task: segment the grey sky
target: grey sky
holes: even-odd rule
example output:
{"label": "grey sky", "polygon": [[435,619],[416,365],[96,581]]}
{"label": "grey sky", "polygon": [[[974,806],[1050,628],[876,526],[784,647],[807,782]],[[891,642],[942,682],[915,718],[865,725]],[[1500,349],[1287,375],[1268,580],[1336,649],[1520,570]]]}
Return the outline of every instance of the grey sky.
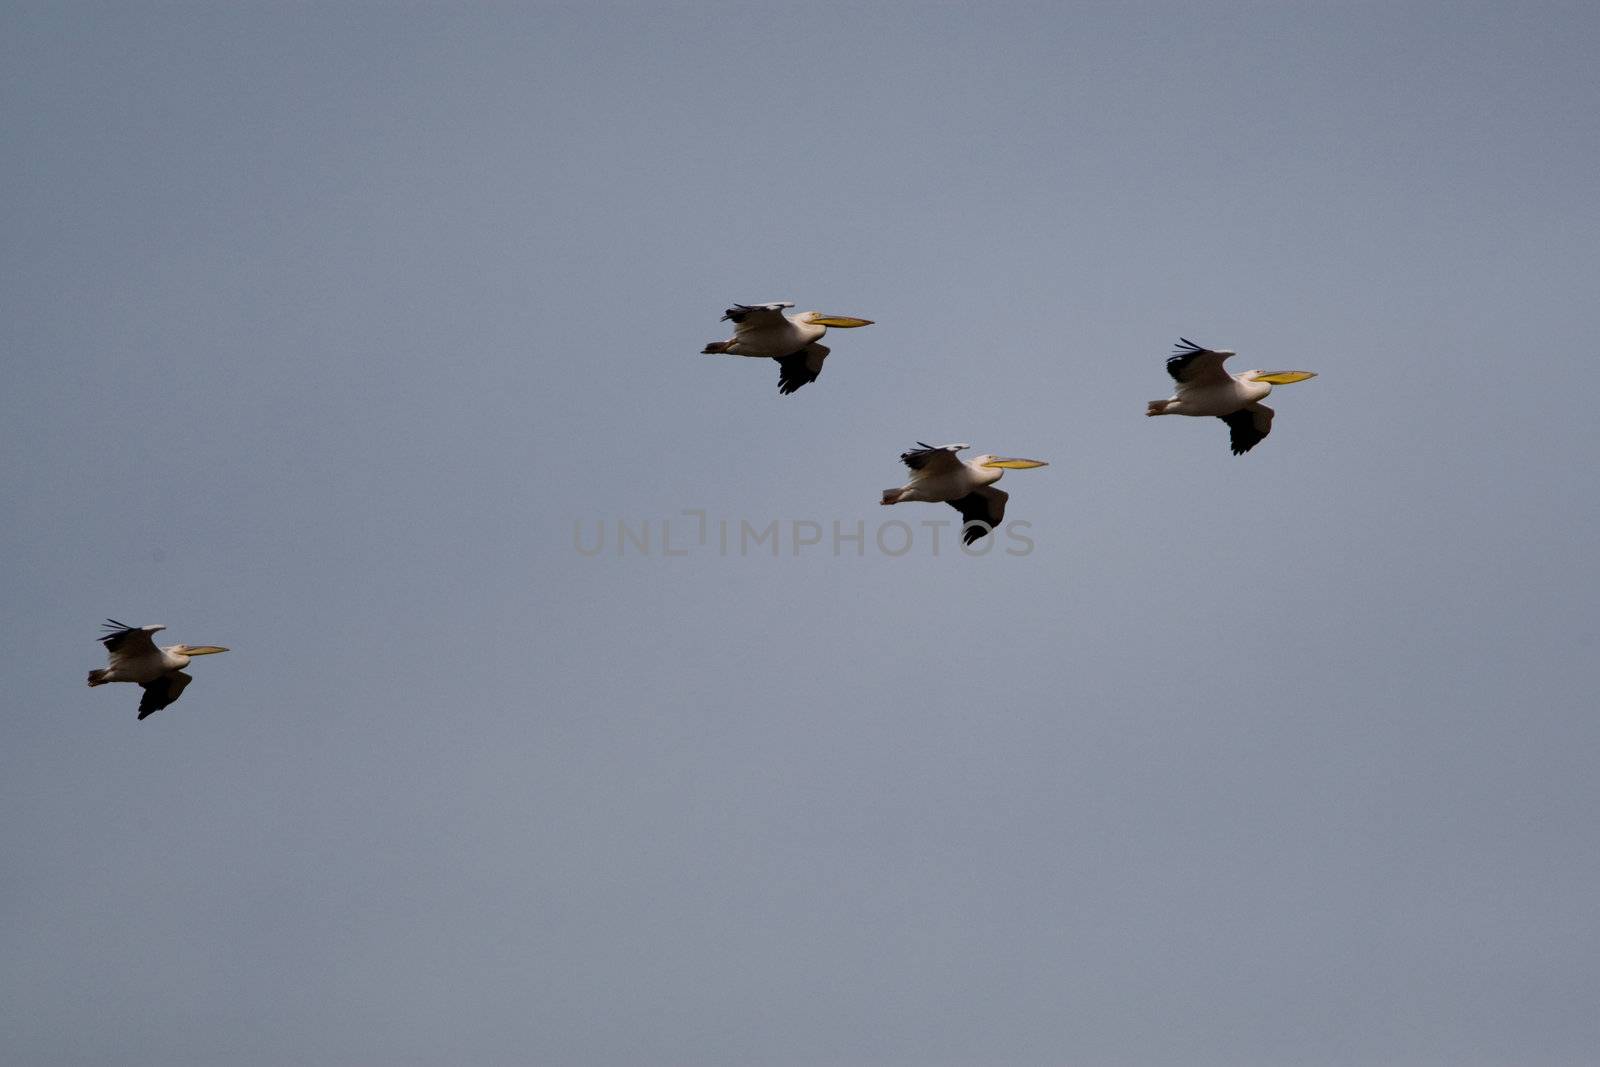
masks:
{"label": "grey sky", "polygon": [[[0,1044],[17,1064],[1592,1064],[1600,1045],[1600,951],[1594,534],[1599,446],[1589,405],[1596,271],[1600,11],[1588,4],[1097,5],[7,5],[0,19],[4,455],[7,738],[0,752]],[[876,506],[916,439],[1053,461],[1004,481],[1036,544],[1027,557],[910,554],[578,555],[573,523],[709,516],[846,523],[955,518],[948,508]],[[1273,437],[1238,459],[1215,420],[1143,418],[1177,335],[1239,350],[1238,366],[1321,372],[1276,394]],[[783,399],[771,363],[698,355],[726,302],[773,299],[878,321],[839,336],[821,381]],[[235,651],[199,662],[184,700],[140,724],[132,687],[84,688],[106,615]]]}

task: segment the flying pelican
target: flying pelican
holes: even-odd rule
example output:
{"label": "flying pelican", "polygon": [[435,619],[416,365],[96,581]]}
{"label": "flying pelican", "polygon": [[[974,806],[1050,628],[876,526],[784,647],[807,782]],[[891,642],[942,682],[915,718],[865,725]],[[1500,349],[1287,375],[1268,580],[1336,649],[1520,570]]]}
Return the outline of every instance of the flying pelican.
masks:
{"label": "flying pelican", "polygon": [[174,703],[193,679],[181,669],[188,666],[193,657],[226,652],[230,649],[218,646],[190,646],[182,644],[161,648],[155,646],[151,636],[167,627],[160,625],[133,627],[109,618],[105,624],[108,632],[99,639],[109,652],[109,668],[90,670],[87,684],[92,687],[113,682],[138,682],[145,691],[139,706],[139,721]]}
{"label": "flying pelican", "polygon": [[901,488],[884,490],[880,504],[890,505],[908,501],[945,502],[957,510],[963,517],[963,542],[969,545],[986,535],[1002,521],[1009,494],[994,487],[1006,469],[1027,469],[1048,466],[1044,461],[983,454],[964,462],[955,454],[972,446],[962,443],[933,446],[918,441],[918,448],[902,453],[900,458],[912,472],[910,480]]}
{"label": "flying pelican", "polygon": [[786,395],[817,379],[830,349],[818,343],[828,328],[854,328],[872,325],[872,320],[807,311],[791,317],[783,315],[783,309],[795,307],[790,301],[753,305],[736,304],[726,310],[722,320],[734,322],[734,337],[726,341],[707,343],[702,353],[774,358],[780,366],[779,392]]}
{"label": "flying pelican", "polygon": [[1272,386],[1300,382],[1316,376],[1314,372],[1253,370],[1230,376],[1222,364],[1235,353],[1229,350],[1210,350],[1181,337],[1176,351],[1166,362],[1167,370],[1177,383],[1173,398],[1148,402],[1147,416],[1170,414],[1218,417],[1229,426],[1233,454],[1240,455],[1249,451],[1270,433],[1274,411],[1260,402],[1271,393]]}

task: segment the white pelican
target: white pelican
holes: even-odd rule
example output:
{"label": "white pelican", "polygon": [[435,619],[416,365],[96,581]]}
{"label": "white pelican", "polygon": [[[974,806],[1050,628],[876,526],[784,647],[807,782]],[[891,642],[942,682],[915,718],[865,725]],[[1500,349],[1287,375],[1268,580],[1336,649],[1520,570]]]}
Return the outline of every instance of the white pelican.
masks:
{"label": "white pelican", "polygon": [[1240,455],[1249,451],[1270,433],[1274,411],[1259,402],[1271,393],[1272,386],[1303,381],[1316,376],[1314,372],[1253,370],[1230,376],[1222,364],[1235,353],[1229,350],[1209,350],[1184,338],[1180,338],[1176,352],[1166,361],[1168,372],[1177,383],[1173,398],[1148,402],[1147,416],[1170,414],[1218,417],[1229,426],[1233,454]]}
{"label": "white pelican", "polygon": [[188,665],[193,657],[226,652],[230,649],[218,646],[190,646],[182,644],[161,648],[155,646],[151,636],[167,627],[160,625],[133,627],[108,618],[106,628],[110,631],[99,639],[108,649],[109,668],[90,670],[87,684],[92,687],[113,682],[137,682],[145,691],[139,706],[139,721],[175,702],[193,678],[181,670]]}
{"label": "white pelican", "polygon": [[1044,461],[983,454],[963,463],[955,454],[972,446],[962,443],[933,446],[918,441],[918,448],[902,453],[900,458],[912,472],[910,480],[901,488],[884,490],[880,503],[886,505],[915,501],[948,503],[963,516],[963,542],[970,545],[987,534],[1002,522],[1009,494],[993,487],[1007,469],[1027,469],[1048,466]]}
{"label": "white pelican", "polygon": [[736,304],[726,310],[722,320],[734,322],[734,336],[727,341],[707,343],[702,353],[774,358],[780,366],[779,392],[786,395],[817,379],[830,349],[818,343],[828,328],[854,328],[872,325],[872,320],[807,311],[791,317],[784,316],[783,309],[795,306],[790,301],[753,305]]}

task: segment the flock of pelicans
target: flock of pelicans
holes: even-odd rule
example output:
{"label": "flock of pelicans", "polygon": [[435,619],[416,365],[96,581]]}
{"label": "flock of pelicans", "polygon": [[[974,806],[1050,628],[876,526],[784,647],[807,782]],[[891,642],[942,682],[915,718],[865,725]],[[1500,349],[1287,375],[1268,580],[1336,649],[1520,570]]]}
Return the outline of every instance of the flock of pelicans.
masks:
{"label": "flock of pelicans", "polygon": [[[1252,370],[1232,376],[1222,367],[1233,351],[1207,349],[1181,337],[1176,351],[1167,361],[1167,370],[1176,383],[1173,397],[1148,402],[1147,416],[1171,414],[1218,417],[1229,426],[1234,455],[1246,453],[1270,433],[1274,411],[1261,403],[1274,386],[1302,381],[1315,376],[1313,372]],[[1043,461],[983,454],[963,463],[956,454],[971,446],[964,444],[933,446],[922,442],[899,457],[912,473],[905,486],[883,491],[883,505],[912,501],[948,503],[963,516],[963,542],[971,545],[1002,521],[1008,494],[994,487],[1006,470],[1047,466]],[[872,325],[872,320],[807,311],[790,317],[783,312],[794,304],[776,302],[753,305],[736,304],[725,312],[724,321],[734,322],[734,337],[707,344],[702,352],[772,359],[779,364],[779,392],[788,395],[818,378],[830,349],[820,343],[828,328],[854,328]]]}
{"label": "flock of pelicans", "polygon": [[[1233,454],[1247,453],[1270,433],[1274,411],[1261,403],[1275,386],[1314,378],[1314,372],[1250,370],[1233,376],[1222,367],[1233,351],[1207,349],[1181,337],[1176,350],[1165,363],[1175,385],[1173,397],[1149,402],[1146,414],[1217,417],[1229,426]],[[964,543],[972,544],[1002,522],[1008,495],[994,486],[1006,470],[1045,467],[1045,461],[984,454],[963,462],[956,455],[971,446],[964,444],[933,446],[922,443],[900,455],[911,476],[903,487],[885,490],[880,503],[943,502],[962,515]],[[734,337],[705,345],[704,353],[775,359],[779,366],[779,393],[790,394],[818,378],[830,349],[819,342],[829,328],[842,329],[873,325],[871,320],[810,311],[791,316],[784,314],[791,302],[750,305],[737,304],[725,311],[724,320],[734,323]],[[89,687],[115,682],[137,683],[145,690],[139,705],[139,720],[175,702],[193,678],[184,671],[194,657],[229,651],[220,645],[156,647],[152,636],[166,627],[158,625],[135,627],[109,619],[101,640],[108,652],[108,667],[89,671]]]}

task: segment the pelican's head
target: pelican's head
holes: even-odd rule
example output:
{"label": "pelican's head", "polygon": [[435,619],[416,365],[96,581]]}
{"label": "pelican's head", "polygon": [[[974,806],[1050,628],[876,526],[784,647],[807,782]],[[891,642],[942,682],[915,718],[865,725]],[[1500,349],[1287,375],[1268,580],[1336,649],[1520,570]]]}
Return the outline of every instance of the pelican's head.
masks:
{"label": "pelican's head", "polygon": [[174,654],[191,657],[222,653],[231,650],[221,646],[191,646],[180,644],[167,649]]}
{"label": "pelican's head", "polygon": [[874,324],[872,320],[846,316],[826,315],[818,311],[807,311],[796,317],[805,323],[830,328],[853,328],[862,327]]}

